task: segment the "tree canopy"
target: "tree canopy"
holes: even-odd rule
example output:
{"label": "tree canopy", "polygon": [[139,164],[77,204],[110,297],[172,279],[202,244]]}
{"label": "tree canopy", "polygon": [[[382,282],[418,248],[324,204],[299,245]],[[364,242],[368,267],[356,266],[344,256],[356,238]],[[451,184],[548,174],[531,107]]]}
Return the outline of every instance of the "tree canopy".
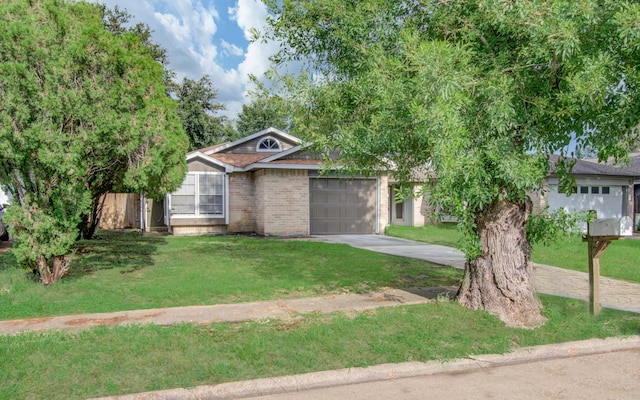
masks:
{"label": "tree canopy", "polygon": [[251,102],[243,105],[236,122],[236,128],[240,136],[245,136],[271,127],[285,131],[289,130],[289,114],[286,108],[286,104],[282,99],[277,96],[264,94],[263,96],[255,96]]}
{"label": "tree canopy", "polygon": [[196,81],[186,77],[181,82],[172,84],[172,94],[177,100],[177,112],[181,119],[183,127],[189,138],[189,150],[194,150],[210,146],[235,137],[236,133],[226,117],[215,115],[220,111],[225,109],[224,105],[216,101],[217,97],[217,92],[214,88],[211,80],[207,75]]}
{"label": "tree canopy", "polygon": [[142,191],[153,197],[161,196],[177,187],[182,181],[186,168],[184,156],[187,148],[187,140],[175,110],[175,104],[168,96],[163,82],[164,69],[137,33],[130,30],[112,32],[106,29],[104,7],[82,2],[58,0],[23,1],[15,0],[0,3],[0,165],[0,183],[8,187],[15,202],[5,216],[15,237],[14,252],[22,264],[38,268],[44,283],[52,283],[66,272],[69,260],[67,254],[78,235],[78,226],[83,215],[88,213],[95,185],[116,183],[132,191]]}
{"label": "tree canopy", "polygon": [[533,327],[544,322],[538,301],[534,297],[531,281],[530,250],[526,229],[531,210],[530,192],[537,190],[549,170],[547,156],[555,152],[566,152],[570,144],[595,150],[600,158],[625,158],[640,118],[640,23],[640,4],[610,0],[506,1],[488,0],[442,1],[371,0],[355,1],[322,0],[268,1],[272,14],[270,34],[285,43],[274,60],[276,64],[294,61],[307,64],[308,80],[284,80],[299,107],[294,118],[294,130],[311,133],[315,142],[326,150],[338,148],[344,157],[339,161],[357,171],[373,173],[384,167],[402,182],[414,182],[426,170],[433,178],[425,184],[431,203],[444,206],[459,218],[466,238],[464,248],[468,261],[458,300],[466,306],[490,311],[510,325]]}

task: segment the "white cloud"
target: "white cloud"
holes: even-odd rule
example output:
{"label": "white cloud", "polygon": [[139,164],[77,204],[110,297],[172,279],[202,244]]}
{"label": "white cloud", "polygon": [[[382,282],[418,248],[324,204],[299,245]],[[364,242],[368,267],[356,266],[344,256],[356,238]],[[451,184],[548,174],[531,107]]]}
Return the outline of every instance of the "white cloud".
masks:
{"label": "white cloud", "polygon": [[[268,13],[265,5],[259,0],[238,0],[237,6],[233,8],[228,9],[230,19],[234,20],[242,30],[246,39],[251,41],[253,34],[253,30],[261,31],[265,26]],[[238,67],[238,71],[243,80],[244,85],[248,83],[250,74],[255,76],[259,79],[263,77],[270,64],[269,57],[277,51],[278,47],[276,43],[264,43],[256,41],[249,44],[245,54],[245,58]]]}
{"label": "white cloud", "polygon": [[181,42],[185,41],[187,39],[190,32],[189,27],[172,14],[167,14],[155,13],[156,19],[170,32],[171,32],[176,39]]}
{"label": "white cloud", "polygon": [[[237,0],[235,7],[228,8],[223,16],[214,7],[214,1],[198,0],[90,0],[105,3],[111,8],[117,5],[131,14],[133,23],[141,22],[146,23],[154,31],[152,40],[166,49],[170,68],[176,72],[178,80],[187,77],[197,80],[204,75],[209,75],[218,91],[218,100],[226,105],[227,111],[223,114],[234,119],[246,100],[246,87],[249,82],[249,73],[261,79],[270,64],[268,58],[278,50],[277,43],[250,42],[244,50],[238,42],[231,43],[225,32],[219,32],[219,26],[227,18],[237,24],[248,42],[252,36],[252,29],[263,30],[267,16],[266,6],[259,0]],[[223,61],[229,62],[230,58],[220,59],[229,55],[236,57],[245,56],[238,65],[223,67]],[[220,43],[219,49],[214,43]]]}
{"label": "white cloud", "polygon": [[241,56],[245,53],[243,49],[224,40],[221,40],[221,44],[223,49],[223,54],[227,55],[236,56]]}
{"label": "white cloud", "polygon": [[236,7],[228,9],[230,19],[234,20],[243,31],[245,36],[245,39],[250,40],[252,39],[251,33],[251,29],[259,29],[263,27],[266,21],[267,13],[267,9],[264,3],[259,0],[238,0]]}

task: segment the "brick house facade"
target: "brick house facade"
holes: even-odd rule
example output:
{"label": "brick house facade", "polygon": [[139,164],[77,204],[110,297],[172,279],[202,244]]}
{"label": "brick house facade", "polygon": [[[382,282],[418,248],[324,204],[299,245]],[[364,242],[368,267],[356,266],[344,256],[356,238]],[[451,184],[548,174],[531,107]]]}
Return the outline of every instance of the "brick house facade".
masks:
{"label": "brick house facade", "polygon": [[[322,162],[305,151],[305,147],[299,139],[274,128],[270,128],[238,140],[187,153],[188,174],[182,186],[175,192],[167,196],[164,212],[167,230],[175,235],[219,234],[224,233],[255,233],[263,235],[291,236],[317,234],[361,233],[373,234],[382,233],[389,222],[389,192],[387,176],[346,178],[334,174],[322,175]],[[309,182],[322,183],[313,185]]]}

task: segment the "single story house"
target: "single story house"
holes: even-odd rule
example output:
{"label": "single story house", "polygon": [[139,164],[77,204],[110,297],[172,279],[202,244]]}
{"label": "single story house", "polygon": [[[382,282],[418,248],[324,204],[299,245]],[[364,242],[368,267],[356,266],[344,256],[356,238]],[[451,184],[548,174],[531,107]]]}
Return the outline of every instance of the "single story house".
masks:
{"label": "single story house", "polygon": [[[596,210],[598,218],[619,218],[623,216],[634,216],[634,183],[639,173],[631,168],[622,168],[586,160],[576,159],[573,169],[576,186],[572,189],[572,193],[568,195],[559,190],[559,178],[552,174],[545,179],[542,186],[542,192],[531,195],[534,205],[534,212],[539,211],[547,206],[552,210],[556,210],[562,208],[569,212]],[[549,163],[556,163],[560,156],[552,155]]]}
{"label": "single story house", "polygon": [[[323,164],[300,139],[274,128],[269,128],[240,139],[190,152],[186,155],[188,172],[181,187],[162,201],[141,198],[134,194],[115,194],[106,203],[101,228],[138,227],[146,231],[167,231],[176,235],[239,233],[253,233],[278,236],[326,234],[381,234],[388,225],[422,226],[430,222],[431,213],[424,197],[409,198],[399,203],[394,202],[398,187],[393,179],[384,174],[373,177],[347,177],[336,174],[322,175]],[[583,160],[575,160],[573,171],[576,181],[574,192],[568,196],[558,190],[558,176],[550,175],[544,180],[541,191],[531,195],[535,213],[548,206],[552,210],[563,208],[568,212],[596,210],[600,219],[634,215],[634,207],[640,207],[640,201],[634,202],[634,195],[640,198],[640,186],[636,180],[640,175],[633,167],[622,168]],[[556,162],[558,157],[552,154],[550,162]],[[456,221],[443,216],[443,221]]]}
{"label": "single story house", "polygon": [[252,232],[263,235],[358,234],[380,234],[389,223],[390,199],[387,175],[372,177],[344,177],[337,174],[321,175],[322,161],[309,152],[300,139],[274,128],[269,128],[237,140],[190,152],[186,155],[188,172],[180,188],[167,196],[164,202],[148,200],[144,201],[143,226],[145,230],[166,230],[175,235]]}

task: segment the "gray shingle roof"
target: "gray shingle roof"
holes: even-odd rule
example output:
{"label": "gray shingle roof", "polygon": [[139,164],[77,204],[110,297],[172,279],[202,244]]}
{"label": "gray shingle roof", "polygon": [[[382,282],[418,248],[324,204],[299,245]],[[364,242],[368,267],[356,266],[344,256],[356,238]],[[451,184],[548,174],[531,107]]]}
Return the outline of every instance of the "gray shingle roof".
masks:
{"label": "gray shingle roof", "polygon": [[[640,177],[640,156],[636,161],[637,163],[635,169],[630,166],[618,167],[592,161],[589,161],[578,159],[567,158],[566,158],[567,161],[575,161],[573,168],[573,175],[609,176],[624,177]],[[553,171],[555,165],[560,157],[554,154],[555,155],[550,155],[549,160],[551,167],[551,171]]]}

